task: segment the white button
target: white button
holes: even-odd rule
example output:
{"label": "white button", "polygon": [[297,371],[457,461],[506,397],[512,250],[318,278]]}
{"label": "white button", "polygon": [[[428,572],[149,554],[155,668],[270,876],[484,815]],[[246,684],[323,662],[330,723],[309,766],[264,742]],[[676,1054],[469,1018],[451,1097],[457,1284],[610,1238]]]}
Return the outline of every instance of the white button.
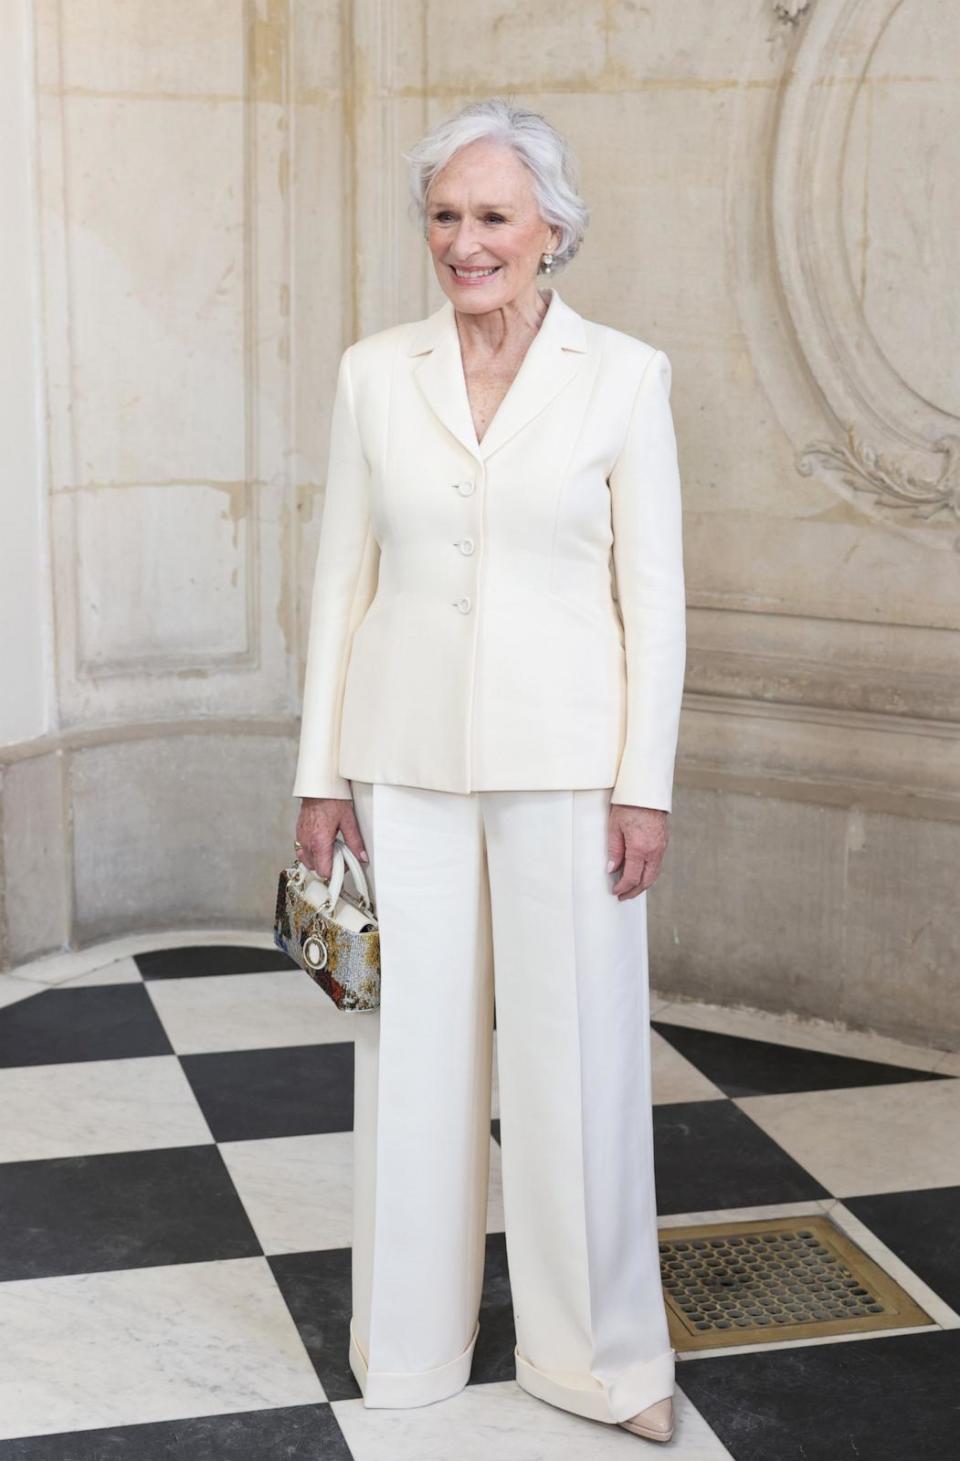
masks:
{"label": "white button", "polygon": [[471,608],[471,600],[467,595],[454,602],[456,607],[464,614],[469,612]]}
{"label": "white button", "polygon": [[460,494],[464,496],[469,496],[475,491],[475,483],[471,480],[453,484]]}
{"label": "white button", "polygon": [[460,549],[461,553],[465,555],[471,555],[474,551],[475,545],[473,539],[468,536],[457,541],[457,545]]}

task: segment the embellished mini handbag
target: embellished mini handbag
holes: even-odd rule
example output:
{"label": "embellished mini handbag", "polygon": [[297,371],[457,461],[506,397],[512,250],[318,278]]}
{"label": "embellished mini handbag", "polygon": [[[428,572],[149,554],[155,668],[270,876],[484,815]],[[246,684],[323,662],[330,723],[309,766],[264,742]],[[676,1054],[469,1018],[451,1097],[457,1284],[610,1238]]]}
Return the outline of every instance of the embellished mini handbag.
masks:
{"label": "embellished mini handbag", "polygon": [[[329,884],[299,860],[281,870],[278,887],[273,941],[323,989],[340,1009],[355,1011],[378,1009],[380,1000],[380,968],[378,923],[360,862],[350,848],[338,838],[333,845],[333,858]],[[351,874],[357,895],[350,895],[343,886],[346,869]]]}

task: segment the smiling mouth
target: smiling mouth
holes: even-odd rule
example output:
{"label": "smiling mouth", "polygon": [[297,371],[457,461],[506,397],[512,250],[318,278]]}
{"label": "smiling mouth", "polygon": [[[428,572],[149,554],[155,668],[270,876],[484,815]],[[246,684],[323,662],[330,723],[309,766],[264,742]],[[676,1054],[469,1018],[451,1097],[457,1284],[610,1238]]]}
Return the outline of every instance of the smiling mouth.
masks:
{"label": "smiling mouth", "polygon": [[451,269],[455,278],[465,282],[472,282],[494,277],[503,266],[492,266],[479,269],[461,269],[457,266],[451,264]]}

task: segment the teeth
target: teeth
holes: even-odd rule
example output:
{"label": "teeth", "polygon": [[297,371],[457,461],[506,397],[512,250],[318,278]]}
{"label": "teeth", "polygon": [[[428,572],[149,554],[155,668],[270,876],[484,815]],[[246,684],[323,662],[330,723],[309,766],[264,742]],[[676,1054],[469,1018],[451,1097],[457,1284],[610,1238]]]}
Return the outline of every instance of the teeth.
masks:
{"label": "teeth", "polygon": [[499,266],[481,270],[473,270],[461,269],[454,265],[454,271],[458,276],[468,278],[486,277],[496,272]]}

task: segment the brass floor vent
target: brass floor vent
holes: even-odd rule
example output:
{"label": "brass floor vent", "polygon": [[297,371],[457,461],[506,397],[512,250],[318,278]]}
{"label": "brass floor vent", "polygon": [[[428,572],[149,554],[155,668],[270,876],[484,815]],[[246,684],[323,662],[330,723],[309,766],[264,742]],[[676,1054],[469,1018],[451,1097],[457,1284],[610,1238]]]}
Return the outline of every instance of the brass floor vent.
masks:
{"label": "brass floor vent", "polygon": [[660,1229],[661,1270],[672,1344],[679,1351],[805,1338],[930,1324],[934,1322],[900,1286],[825,1216],[771,1219]]}

